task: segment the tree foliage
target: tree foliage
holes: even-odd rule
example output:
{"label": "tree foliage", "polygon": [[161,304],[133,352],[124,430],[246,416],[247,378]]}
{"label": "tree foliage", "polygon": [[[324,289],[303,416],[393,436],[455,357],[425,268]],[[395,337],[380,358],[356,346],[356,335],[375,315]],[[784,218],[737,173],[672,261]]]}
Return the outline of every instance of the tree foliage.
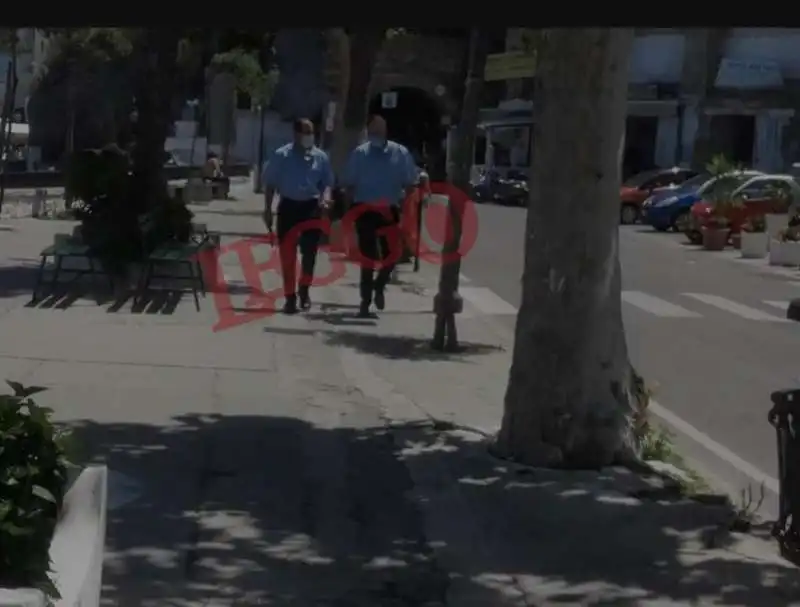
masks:
{"label": "tree foliage", "polygon": [[277,75],[275,71],[264,72],[260,63],[258,56],[255,52],[248,51],[241,47],[237,47],[228,51],[218,53],[213,56],[209,67],[212,73],[228,73],[234,76],[237,88],[241,92],[247,94],[253,101],[264,103],[269,101],[277,81]]}

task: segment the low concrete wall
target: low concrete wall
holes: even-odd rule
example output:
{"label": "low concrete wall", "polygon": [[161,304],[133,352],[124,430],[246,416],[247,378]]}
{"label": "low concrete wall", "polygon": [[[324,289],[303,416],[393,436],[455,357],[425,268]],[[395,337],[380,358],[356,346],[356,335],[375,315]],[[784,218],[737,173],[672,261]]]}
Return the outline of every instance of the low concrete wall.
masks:
{"label": "low concrete wall", "polygon": [[41,591],[30,589],[20,589],[16,590],[0,589],[0,607],[47,607],[48,604],[45,596]]}

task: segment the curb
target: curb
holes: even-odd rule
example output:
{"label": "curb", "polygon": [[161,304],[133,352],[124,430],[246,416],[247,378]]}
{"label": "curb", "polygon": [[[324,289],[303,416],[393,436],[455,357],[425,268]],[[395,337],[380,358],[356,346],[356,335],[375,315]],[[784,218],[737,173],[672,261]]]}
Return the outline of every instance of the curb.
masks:
{"label": "curb", "polygon": [[55,602],[55,607],[98,607],[100,603],[106,524],[108,474],[106,466],[89,466],[82,470],[65,497],[63,514],[51,543],[50,552],[54,581],[63,597]]}

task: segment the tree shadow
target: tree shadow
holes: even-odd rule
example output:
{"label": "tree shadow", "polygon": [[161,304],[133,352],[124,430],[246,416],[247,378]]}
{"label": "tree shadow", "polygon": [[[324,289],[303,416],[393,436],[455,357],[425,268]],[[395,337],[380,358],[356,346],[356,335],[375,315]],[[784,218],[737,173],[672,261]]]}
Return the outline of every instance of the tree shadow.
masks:
{"label": "tree shadow", "polygon": [[[191,415],[171,419],[162,426],[143,424],[103,424],[86,420],[71,424],[89,459],[105,461],[112,472],[111,502],[117,506],[109,514],[103,604],[121,607],[200,604],[380,607],[423,605],[518,605],[511,595],[523,588],[549,603],[638,605],[654,601],[702,604],[787,605],[799,597],[796,569],[760,562],[722,550],[706,552],[692,540],[730,515],[726,507],[703,505],[685,499],[651,501],[630,497],[645,481],[625,470],[558,472],[547,470],[523,471],[489,456],[483,444],[464,434],[436,432],[418,424],[335,428],[316,426],[296,417]],[[139,495],[120,501],[114,478],[134,481]]]}
{"label": "tree shadow", "polygon": [[4,298],[15,297],[21,295],[31,295],[39,269],[38,264],[14,264],[16,265],[0,266],[0,298]]}
{"label": "tree shadow", "polygon": [[456,352],[442,352],[435,350],[431,347],[431,340],[427,338],[386,334],[365,333],[345,330],[323,332],[325,343],[331,346],[351,348],[365,354],[390,359],[399,359],[424,362],[444,359],[453,360],[465,360],[469,357],[475,357],[503,351],[503,347],[498,345],[461,341]]}

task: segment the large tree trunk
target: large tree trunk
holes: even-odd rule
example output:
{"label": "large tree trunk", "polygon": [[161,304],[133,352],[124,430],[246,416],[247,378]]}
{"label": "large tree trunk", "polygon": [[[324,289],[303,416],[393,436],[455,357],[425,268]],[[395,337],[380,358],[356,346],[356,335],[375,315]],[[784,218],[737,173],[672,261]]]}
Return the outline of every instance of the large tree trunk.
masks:
{"label": "large tree trunk", "polygon": [[386,29],[374,27],[357,27],[351,29],[349,35],[349,60],[346,65],[348,70],[347,87],[347,94],[343,107],[338,110],[342,113],[341,129],[335,134],[331,150],[331,158],[334,168],[337,172],[343,167],[349,153],[357,145],[359,136],[366,123],[369,101],[369,89],[376,57],[385,37]]}
{"label": "large tree trunk", "polygon": [[166,197],[166,183],[163,170],[165,144],[171,121],[171,102],[174,89],[178,44],[180,34],[177,29],[148,29],[143,32],[135,50],[138,62],[136,90],[136,106],[138,113],[133,161],[132,203],[138,211],[144,211],[161,203]]}
{"label": "large tree trunk", "polygon": [[[484,75],[489,46],[489,31],[484,28],[472,28],[470,35],[464,93],[460,119],[455,132],[455,142],[451,164],[448,168],[448,181],[459,191],[468,193],[476,130],[479,116],[481,95],[484,82]],[[460,249],[464,214],[464,207],[461,201],[451,199],[448,208],[449,217],[452,227],[452,236],[444,246],[444,252],[449,259],[441,265],[438,289],[439,306],[438,304],[431,347],[438,350],[454,350],[458,345],[453,298],[458,289],[461,261],[459,256],[454,254]]]}
{"label": "large tree trunk", "polygon": [[501,429],[495,447],[501,455],[533,465],[581,467],[598,467],[635,458],[636,448],[633,427],[637,407],[621,314],[618,240],[620,163],[626,111],[628,63],[633,36],[632,29],[604,28],[574,28],[549,30],[540,54],[539,82],[534,113],[536,132],[531,182],[531,198],[527,219],[522,301],[517,320],[514,350]]}

